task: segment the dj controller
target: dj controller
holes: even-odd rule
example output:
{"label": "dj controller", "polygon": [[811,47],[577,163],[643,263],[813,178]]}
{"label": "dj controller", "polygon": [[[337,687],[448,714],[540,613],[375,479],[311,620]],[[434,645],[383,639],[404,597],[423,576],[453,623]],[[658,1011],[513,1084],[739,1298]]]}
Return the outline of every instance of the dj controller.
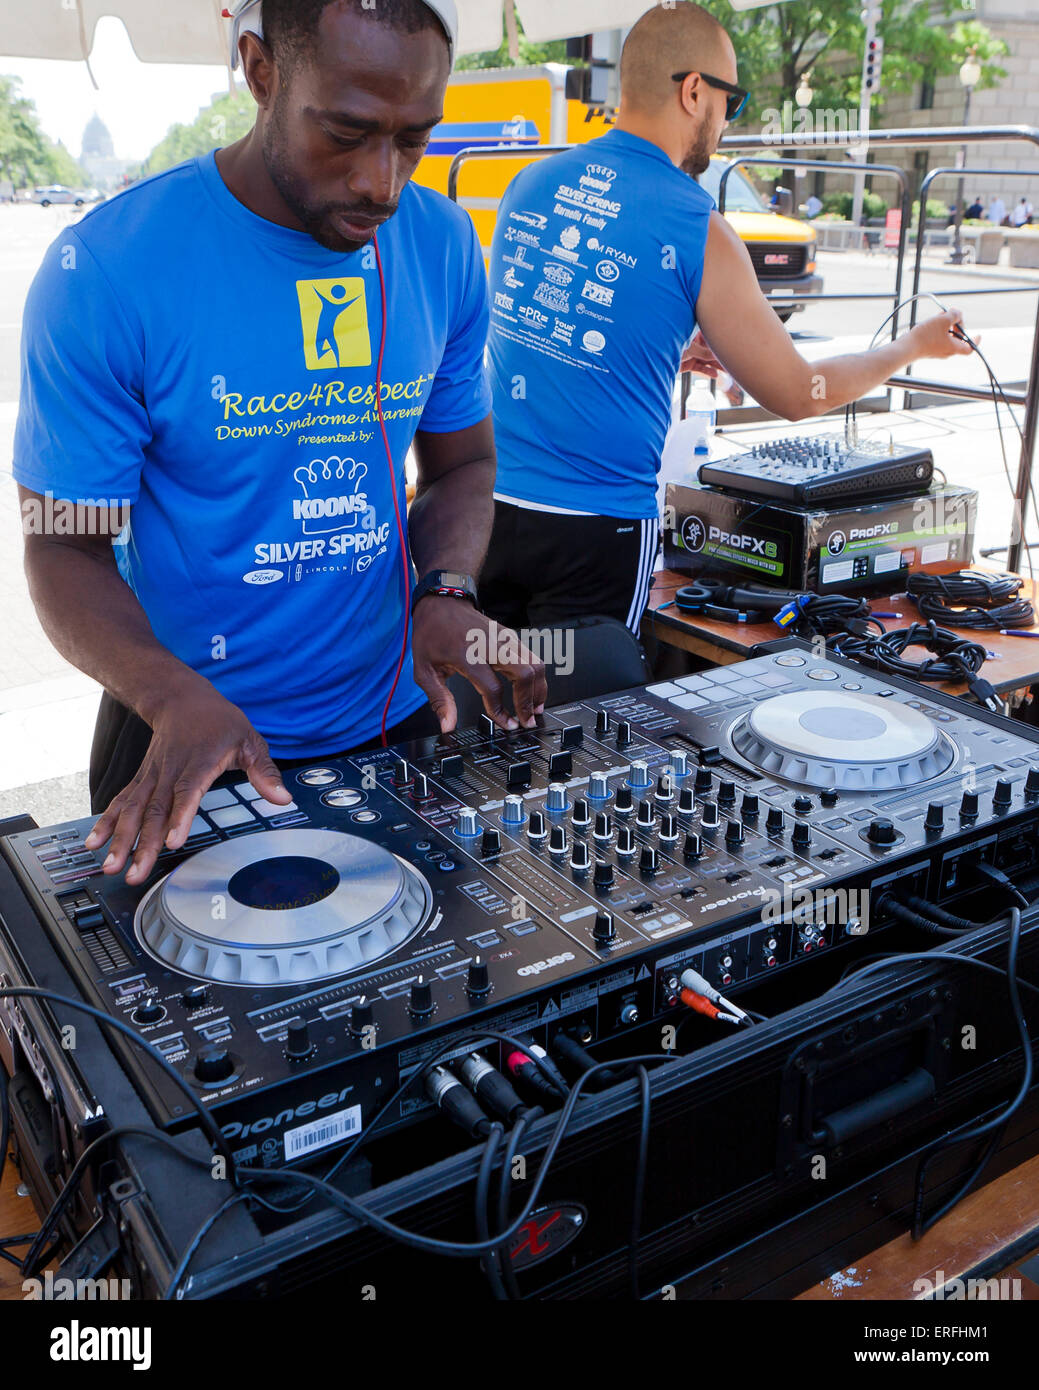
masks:
{"label": "dj controller", "polygon": [[[1010,874],[1035,863],[1039,831],[1039,739],[1030,729],[907,681],[881,678],[795,642],[781,642],[749,661],[548,711],[534,730],[505,734],[490,725],[288,772],[291,806],[273,806],[242,779],[227,778],[205,796],[184,849],[163,854],[143,888],[101,873],[100,857],[83,847],[90,820],[7,835],[0,848],[32,913],[88,1003],[118,1016],[153,1044],[213,1114],[239,1160],[270,1166],[305,1162],[358,1135],[400,1082],[481,1029],[547,1042],[562,1029],[590,1047],[684,1015],[679,979],[691,967],[732,998],[825,952],[849,951],[892,925],[884,897],[912,893],[944,905],[979,887],[979,863]],[[192,1121],[192,1110],[167,1072],[121,1036],[111,1043],[157,1124],[174,1133]],[[18,1041],[45,1094],[53,1081],[22,1003],[0,999],[0,1057]],[[0,901],[0,983],[27,983],[9,911]],[[430,1099],[417,1084],[379,1126],[388,1133],[430,1114]]]}

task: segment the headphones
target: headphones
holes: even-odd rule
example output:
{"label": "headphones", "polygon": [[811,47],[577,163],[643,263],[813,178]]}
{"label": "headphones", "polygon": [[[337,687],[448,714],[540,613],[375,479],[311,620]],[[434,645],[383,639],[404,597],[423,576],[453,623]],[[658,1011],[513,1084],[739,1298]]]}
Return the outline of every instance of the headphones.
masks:
{"label": "headphones", "polygon": [[786,606],[797,601],[799,594],[776,590],[742,589],[724,584],[721,580],[701,579],[680,588],[676,591],[673,602],[680,611],[698,614],[721,621],[748,623],[763,622],[779,613]]}
{"label": "headphones", "polygon": [[[232,71],[239,66],[239,40],[242,32],[251,32],[263,39],[262,14],[262,0],[236,0],[229,8],[223,8],[222,16],[232,21],[230,42],[231,48],[230,59]],[[439,19],[448,40],[450,59],[453,65],[457,45],[458,31],[458,19],[455,0],[423,0],[426,6]]]}

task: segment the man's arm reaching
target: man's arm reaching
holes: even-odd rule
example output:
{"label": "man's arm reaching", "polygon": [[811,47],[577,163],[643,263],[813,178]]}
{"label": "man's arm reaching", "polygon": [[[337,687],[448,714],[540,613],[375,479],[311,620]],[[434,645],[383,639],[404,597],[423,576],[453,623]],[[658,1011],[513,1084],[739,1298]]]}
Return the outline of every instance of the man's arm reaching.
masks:
{"label": "man's arm reaching", "polygon": [[[240,709],[222,697],[211,683],[185,665],[158,641],[138,600],[116,568],[111,541],[126,518],[111,511],[76,508],[80,534],[60,536],[26,532],[25,567],[31,595],[43,628],[58,651],[141,717],[153,730],[151,745],[139,772],[100,817],[86,843],[92,849],[112,840],[104,868],[107,873],[120,872],[137,843],[126,882],[137,884],[148,876],[163,845],[178,849],[186,838],[201,799],[216,778],[228,769],[240,768],[264,798],[283,804],[291,800],[265,743]],[[43,514],[43,498],[24,488],[19,489],[24,516]]]}
{"label": "man's arm reaching", "polygon": [[711,216],[702,283],[697,306],[697,322],[717,359],[742,387],[770,412],[791,421],[816,416],[861,398],[911,362],[928,357],[940,358],[971,353],[969,344],[951,335],[953,327],[963,321],[959,310],[938,314],[872,351],[848,354],[809,363],[802,356],[760,289],[747,249],[728,222],[715,211]]}

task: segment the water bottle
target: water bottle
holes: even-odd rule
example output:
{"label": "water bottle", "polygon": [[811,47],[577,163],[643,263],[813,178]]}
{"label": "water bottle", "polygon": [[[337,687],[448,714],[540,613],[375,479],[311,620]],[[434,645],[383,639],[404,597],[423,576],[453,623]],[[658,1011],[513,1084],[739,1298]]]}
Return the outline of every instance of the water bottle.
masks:
{"label": "water bottle", "polygon": [[692,390],[687,402],[686,421],[690,426],[689,434],[693,442],[693,453],[704,459],[710,454],[710,442],[716,427],[716,409],[714,396],[706,385],[695,385]]}

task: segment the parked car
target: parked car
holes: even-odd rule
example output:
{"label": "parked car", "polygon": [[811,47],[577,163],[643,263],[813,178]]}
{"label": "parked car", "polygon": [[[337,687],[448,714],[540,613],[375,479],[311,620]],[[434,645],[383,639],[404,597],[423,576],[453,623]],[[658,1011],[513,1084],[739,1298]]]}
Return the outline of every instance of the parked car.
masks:
{"label": "parked car", "polygon": [[71,204],[77,206],[83,206],[88,199],[82,191],[76,190],[60,185],[54,185],[35,188],[32,195],[32,200],[45,208],[53,204]]}

